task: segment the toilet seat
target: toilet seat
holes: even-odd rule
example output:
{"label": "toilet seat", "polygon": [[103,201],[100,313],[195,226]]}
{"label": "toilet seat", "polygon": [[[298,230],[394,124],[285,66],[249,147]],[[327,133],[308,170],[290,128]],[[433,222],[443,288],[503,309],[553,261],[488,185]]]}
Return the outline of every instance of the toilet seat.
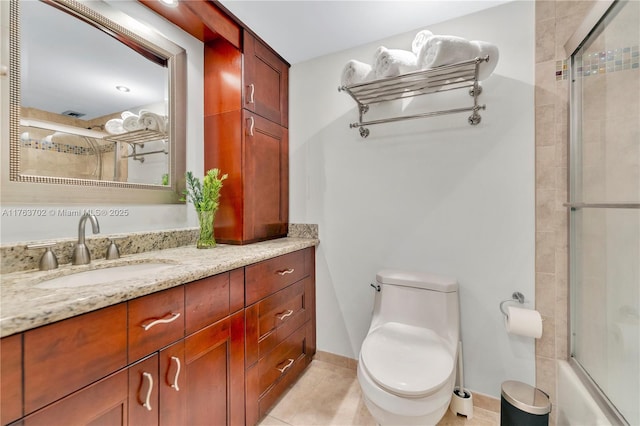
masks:
{"label": "toilet seat", "polygon": [[371,378],[380,386],[389,392],[400,396],[417,397],[424,396],[431,393],[443,385],[451,375],[454,368],[454,356],[446,349],[445,342],[436,333],[429,329],[389,321],[369,333],[362,345],[361,356],[363,366]]}

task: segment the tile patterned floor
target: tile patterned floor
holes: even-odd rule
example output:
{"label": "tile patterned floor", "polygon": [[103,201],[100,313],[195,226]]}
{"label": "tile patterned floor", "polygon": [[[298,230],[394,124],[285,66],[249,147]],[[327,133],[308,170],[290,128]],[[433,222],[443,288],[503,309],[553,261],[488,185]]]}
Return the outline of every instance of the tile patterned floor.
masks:
{"label": "tile patterned floor", "polygon": [[[376,425],[363,402],[355,370],[329,363],[324,361],[314,360],[295,385],[288,390],[258,426],[352,426],[356,425],[369,426]],[[499,413],[486,410],[475,407],[473,419],[455,416],[448,410],[444,418],[439,422],[437,426],[492,426],[499,425]]]}

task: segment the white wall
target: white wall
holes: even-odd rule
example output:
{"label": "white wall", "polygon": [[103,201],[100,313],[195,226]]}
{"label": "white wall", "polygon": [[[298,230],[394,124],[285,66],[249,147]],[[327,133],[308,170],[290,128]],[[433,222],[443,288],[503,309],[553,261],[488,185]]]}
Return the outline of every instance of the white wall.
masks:
{"label": "white wall", "polygon": [[[372,134],[365,140],[347,125],[357,120],[357,109],[349,96],[337,91],[342,67],[350,58],[367,62],[378,45],[409,50],[415,31],[292,66],[290,75],[290,141],[291,223],[319,223],[320,237],[317,260],[318,349],[356,359],[369,324],[373,300],[372,282],[378,269],[389,267],[430,272],[457,278],[460,285],[461,315],[466,387],[498,398],[502,381],[512,379],[534,384],[534,340],[506,335],[498,304],[517,290],[534,301],[534,3],[525,1],[510,3],[430,27],[432,32],[494,42],[500,47],[500,59],[494,74],[482,84],[484,89],[479,102],[487,104],[480,126],[467,125],[467,113],[369,127]],[[406,114],[425,110],[472,105],[465,90],[443,96],[426,97],[379,107],[386,112]]]}
{"label": "white wall", "polygon": [[[114,7],[122,10],[134,18],[150,26],[186,50],[187,54],[187,86],[188,90],[187,125],[187,149],[186,154],[187,170],[191,170],[197,175],[203,175],[203,118],[204,114],[203,95],[203,45],[200,41],[173,25],[138,2],[126,2],[114,0],[108,2]],[[91,209],[106,207],[124,208],[128,212],[128,216],[100,216],[99,220],[102,233],[107,234],[126,232],[181,228],[198,225],[195,211],[191,205],[109,205],[106,199],[105,204],[98,206],[76,205],[42,205],[46,211],[53,211],[59,208],[74,210]],[[74,237],[77,232],[78,217],[62,216],[55,213],[42,217],[19,217],[3,215],[0,219],[0,240],[3,244],[12,242]],[[3,205],[3,209],[24,207],[32,210],[40,206],[31,204],[27,206]]]}

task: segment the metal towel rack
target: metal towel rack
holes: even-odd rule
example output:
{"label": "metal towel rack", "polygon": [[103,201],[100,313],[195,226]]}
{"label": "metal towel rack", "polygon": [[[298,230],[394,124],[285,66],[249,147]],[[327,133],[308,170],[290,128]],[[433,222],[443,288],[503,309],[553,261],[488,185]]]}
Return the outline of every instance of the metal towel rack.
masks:
{"label": "metal towel rack", "polygon": [[[361,137],[366,138],[369,134],[369,130],[364,126],[428,117],[465,112],[472,112],[468,119],[469,124],[476,125],[480,123],[481,119],[478,111],[487,107],[483,105],[478,105],[478,97],[482,91],[478,81],[479,65],[483,62],[489,62],[489,55],[453,64],[430,69],[417,71],[393,77],[362,83],[339,87],[337,91],[343,91],[349,94],[358,105],[359,113],[359,122],[349,124],[350,128],[359,128]],[[368,111],[371,104],[457,89],[470,88],[469,93],[473,100],[473,105],[469,107],[429,112],[419,114],[387,118],[369,121],[363,121],[363,116]]]}

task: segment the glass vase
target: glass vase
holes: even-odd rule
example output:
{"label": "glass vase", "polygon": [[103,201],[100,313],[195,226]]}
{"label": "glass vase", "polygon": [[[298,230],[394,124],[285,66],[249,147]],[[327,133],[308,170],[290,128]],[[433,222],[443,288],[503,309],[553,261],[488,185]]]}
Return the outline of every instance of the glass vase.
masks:
{"label": "glass vase", "polygon": [[203,249],[208,248],[212,248],[216,246],[216,242],[214,236],[214,219],[216,211],[212,210],[210,211],[201,211],[197,212],[199,220],[199,227],[200,227],[198,240],[197,241],[197,248]]}

